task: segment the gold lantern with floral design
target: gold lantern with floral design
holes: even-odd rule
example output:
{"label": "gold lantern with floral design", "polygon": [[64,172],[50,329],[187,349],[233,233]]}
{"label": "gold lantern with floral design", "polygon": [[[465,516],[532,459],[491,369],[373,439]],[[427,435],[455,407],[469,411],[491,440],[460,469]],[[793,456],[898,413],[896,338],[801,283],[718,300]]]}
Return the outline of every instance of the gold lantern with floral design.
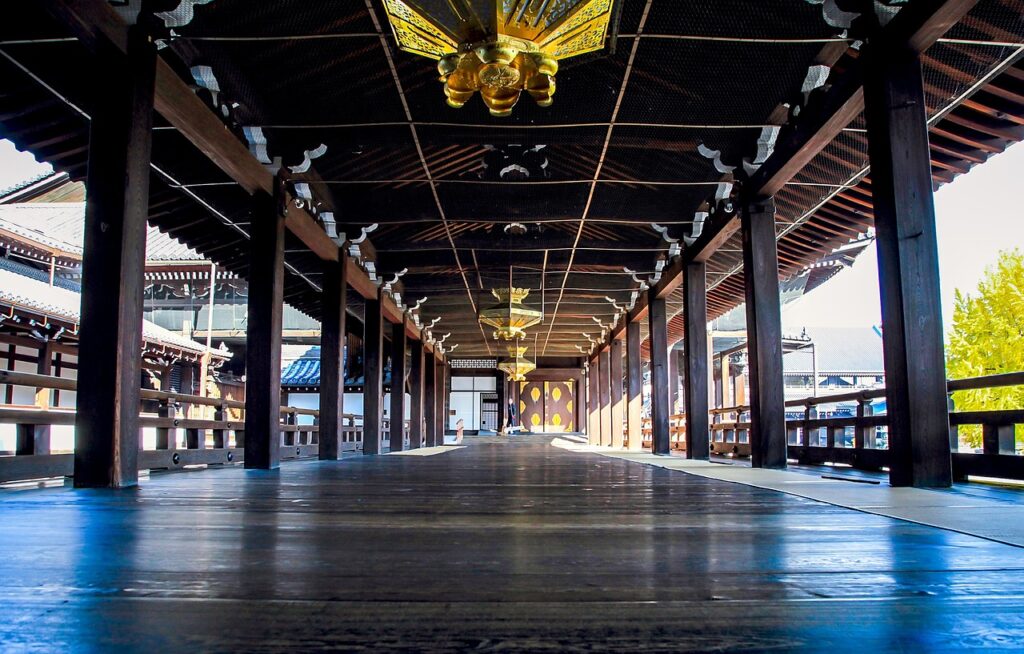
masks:
{"label": "gold lantern with floral design", "polygon": [[612,13],[612,0],[383,0],[397,42],[402,50],[438,60],[438,69],[449,106],[460,108],[478,91],[493,116],[509,116],[524,91],[541,106],[552,105],[559,60],[603,49]]}

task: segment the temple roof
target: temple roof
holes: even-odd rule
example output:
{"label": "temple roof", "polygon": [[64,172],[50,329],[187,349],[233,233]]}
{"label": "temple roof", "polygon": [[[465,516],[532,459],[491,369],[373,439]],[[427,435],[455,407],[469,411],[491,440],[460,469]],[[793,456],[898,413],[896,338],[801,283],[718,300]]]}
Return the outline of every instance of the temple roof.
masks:
{"label": "temple roof", "polygon": [[[5,229],[31,242],[47,247],[58,249],[62,252],[81,258],[84,235],[85,202],[61,202],[51,203],[29,202],[28,203],[0,204],[0,229]],[[147,233],[147,262],[185,261],[200,262],[206,259],[183,243],[169,236],[153,226],[149,226]]]}
{"label": "temple roof", "polygon": [[[319,346],[313,346],[287,364],[282,371],[281,386],[287,390],[307,390],[311,391],[319,389],[321,364],[320,359],[321,350]],[[364,377],[360,374],[345,378],[345,387],[356,387],[364,385]],[[383,386],[389,390],[391,380],[390,359],[384,367]],[[346,363],[349,348],[345,347]],[[353,373],[346,364],[346,372]]]}
{"label": "temple roof", "polygon": [[[81,293],[68,287],[50,286],[48,282],[34,277],[39,272],[26,265],[6,259],[0,259],[0,306],[5,305],[18,312],[24,311],[33,313],[48,321],[52,320],[68,323],[75,332],[80,321]],[[143,340],[150,346],[167,346],[196,355],[206,352],[204,345],[161,327],[147,320],[143,320]],[[211,352],[216,359],[225,360],[231,358],[231,353],[223,348]]]}

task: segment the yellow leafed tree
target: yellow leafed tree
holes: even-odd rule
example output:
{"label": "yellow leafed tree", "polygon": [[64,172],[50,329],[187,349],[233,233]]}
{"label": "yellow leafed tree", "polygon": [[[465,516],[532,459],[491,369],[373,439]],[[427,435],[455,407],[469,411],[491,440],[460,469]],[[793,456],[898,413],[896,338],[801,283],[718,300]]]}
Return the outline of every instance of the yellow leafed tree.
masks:
{"label": "yellow leafed tree", "polygon": [[[987,269],[974,295],[956,291],[953,324],[947,343],[947,369],[949,378],[954,379],[1020,371],[1024,370],[1024,253],[1015,249],[1001,252],[995,266]],[[1024,386],[1008,387],[954,392],[955,411],[1024,409]],[[960,440],[973,448],[981,447],[982,435],[980,426],[960,427]],[[1021,448],[1024,441],[1024,428],[1019,424],[1016,428],[1017,449]]]}

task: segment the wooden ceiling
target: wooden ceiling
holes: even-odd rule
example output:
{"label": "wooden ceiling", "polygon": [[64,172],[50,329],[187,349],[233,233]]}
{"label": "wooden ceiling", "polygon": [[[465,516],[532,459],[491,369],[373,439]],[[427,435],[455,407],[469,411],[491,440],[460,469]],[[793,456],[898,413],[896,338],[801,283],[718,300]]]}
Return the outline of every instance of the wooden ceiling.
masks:
{"label": "wooden ceiling", "polygon": [[[490,118],[478,98],[459,111],[446,107],[432,62],[397,50],[378,0],[341,2],[218,0],[195,8],[194,20],[170,33],[160,56],[213,110],[214,97],[189,71],[207,65],[217,78],[222,121],[245,143],[243,128],[262,127],[269,155],[296,166],[306,150],[327,146],[306,173],[288,174],[292,182],[308,183],[320,211],[332,211],[339,231],[352,237],[376,223],[361,253],[382,279],[408,268],[397,287],[408,304],[426,296],[421,312],[425,323],[441,316],[434,333],[459,346],[452,356],[500,353],[474,316],[492,288],[511,283],[533,289],[528,303],[545,311],[545,321],[531,331],[531,356],[575,356],[639,287],[633,275],[649,279],[669,254],[669,244],[651,225],[665,226],[672,240],[691,236],[697,211],[725,208],[720,183],[747,184],[742,159],[754,159],[766,127],[779,126],[778,144],[785,143],[856,69],[859,49],[823,18],[822,7],[802,0],[624,0],[616,32],[603,52],[563,62],[554,106],[544,109],[524,100],[509,119]],[[923,54],[935,183],[944,184],[1021,138],[1024,127],[1024,71],[1018,63],[1024,44],[1024,1],[982,0]],[[82,180],[88,151],[89,67],[81,45],[34,3],[20,3],[0,29],[0,135]],[[848,124],[775,191],[781,276],[786,279],[872,227],[871,197],[863,119],[855,112]],[[151,222],[244,277],[250,194],[168,123],[158,119],[154,140]],[[738,238],[724,238],[709,256],[709,313],[719,316],[744,301]],[[287,251],[286,301],[315,317],[319,311],[320,261],[300,238],[292,238]],[[801,88],[812,65],[829,65],[823,86],[804,95]],[[670,341],[681,338],[678,291],[672,291]],[[698,146],[721,151],[721,161],[738,169],[723,174]],[[521,237],[505,233],[512,221],[528,227]],[[512,164],[516,179],[498,172]]]}

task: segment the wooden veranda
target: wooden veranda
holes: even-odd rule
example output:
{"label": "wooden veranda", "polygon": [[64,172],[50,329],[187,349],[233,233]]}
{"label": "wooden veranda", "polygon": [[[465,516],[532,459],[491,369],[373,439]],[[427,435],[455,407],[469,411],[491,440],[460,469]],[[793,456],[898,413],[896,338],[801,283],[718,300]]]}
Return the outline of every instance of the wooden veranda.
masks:
{"label": "wooden veranda", "polygon": [[[587,430],[593,443],[642,443],[642,361],[651,362],[652,450],[669,453],[671,420],[669,348],[684,340],[686,456],[709,457],[707,321],[745,304],[750,361],[749,450],[754,467],[785,468],[788,454],[783,389],[779,283],[873,228],[881,264],[889,438],[886,462],[894,486],[948,487],[952,471],[932,191],[1024,136],[1024,7],[1019,0],[948,0],[866,3],[840,26],[826,4],[788,0],[717,2],[618,1],[604,48],[564,63],[553,107],[521,103],[510,117],[497,119],[471,103],[458,112],[444,106],[432,64],[397,50],[382,2],[178,2],[109,3],[102,0],[43,0],[11,6],[0,30],[0,135],[88,185],[79,368],[90,371],[90,384],[79,386],[73,475],[76,486],[132,486],[139,467],[141,283],[147,221],[249,282],[244,429],[245,467],[275,468],[281,458],[280,345],[282,305],[286,302],[322,322],[322,358],[316,453],[322,459],[338,459],[344,450],[342,343],[353,321],[362,326],[365,376],[362,453],[403,447],[403,420],[384,421],[382,382],[385,360],[410,394],[409,445],[443,443],[447,365],[454,357],[494,359],[502,351],[476,319],[491,287],[528,286],[544,318],[527,340],[541,367],[586,370]],[[404,410],[402,393],[392,393],[392,417]]]}

